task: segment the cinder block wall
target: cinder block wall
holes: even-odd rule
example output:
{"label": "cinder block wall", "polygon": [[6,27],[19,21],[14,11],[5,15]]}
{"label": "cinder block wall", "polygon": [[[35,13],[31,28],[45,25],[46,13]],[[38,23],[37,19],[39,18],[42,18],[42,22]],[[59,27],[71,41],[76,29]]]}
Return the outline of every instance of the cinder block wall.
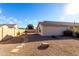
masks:
{"label": "cinder block wall", "polygon": [[0,41],[5,40],[8,38],[12,36],[12,37],[17,36],[17,34],[19,31],[21,35],[25,30],[25,29],[13,28],[1,27],[0,28]]}
{"label": "cinder block wall", "polygon": [[15,36],[15,29],[13,28],[8,28],[8,32],[9,30],[8,34],[14,36]]}
{"label": "cinder block wall", "polygon": [[21,35],[25,30],[26,29],[17,29],[19,30],[15,33],[20,32]]}
{"label": "cinder block wall", "polygon": [[2,39],[2,28],[0,26],[0,42]]}
{"label": "cinder block wall", "polygon": [[14,33],[14,28],[9,28],[3,27],[2,30],[1,36],[2,34],[2,40],[6,40],[7,39],[15,36]]}

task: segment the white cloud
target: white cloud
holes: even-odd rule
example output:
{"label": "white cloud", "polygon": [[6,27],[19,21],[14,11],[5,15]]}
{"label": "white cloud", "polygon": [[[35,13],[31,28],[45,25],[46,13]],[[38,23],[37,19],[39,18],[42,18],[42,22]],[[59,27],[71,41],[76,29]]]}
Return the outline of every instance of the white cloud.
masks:
{"label": "white cloud", "polygon": [[6,17],[5,16],[0,16],[0,20],[4,20],[2,21],[6,20]]}
{"label": "white cloud", "polygon": [[2,14],[2,9],[0,9],[0,14]]}
{"label": "white cloud", "polygon": [[59,20],[61,21],[65,21],[65,18],[64,17],[60,17]]}
{"label": "white cloud", "polygon": [[21,23],[21,21],[17,19],[12,17],[5,18],[8,19],[6,21],[10,23],[16,23],[14,24]]}
{"label": "white cloud", "polygon": [[65,9],[65,13],[63,17],[64,17],[64,21],[63,18],[61,18],[63,21],[70,22],[74,22],[75,19],[75,22],[79,22],[79,3],[70,3],[72,4],[67,4]]}
{"label": "white cloud", "polygon": [[42,21],[42,19],[32,19],[32,20],[29,18],[27,18],[24,20],[27,27],[28,24],[33,24],[35,28],[36,27],[37,27],[38,22]]}
{"label": "white cloud", "polygon": [[6,17],[6,22],[11,23],[9,24],[15,23],[14,18],[12,17]]}
{"label": "white cloud", "polygon": [[25,22],[29,21],[26,17]]}
{"label": "white cloud", "polygon": [[66,14],[70,15],[74,15],[79,13],[79,3],[72,3],[67,5],[65,10],[66,12]]}
{"label": "white cloud", "polygon": [[0,16],[0,22],[3,23],[13,24],[17,24],[17,25],[22,23],[21,20],[15,19],[17,18],[12,17]]}

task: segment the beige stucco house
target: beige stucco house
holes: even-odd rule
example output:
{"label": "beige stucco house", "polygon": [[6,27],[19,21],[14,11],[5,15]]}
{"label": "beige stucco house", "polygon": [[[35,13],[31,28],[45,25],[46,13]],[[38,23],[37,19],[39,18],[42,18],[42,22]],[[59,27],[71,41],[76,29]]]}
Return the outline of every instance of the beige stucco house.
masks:
{"label": "beige stucco house", "polygon": [[11,37],[17,36],[17,34],[19,31],[21,35],[25,30],[26,29],[18,28],[19,27],[15,24],[0,24],[0,42],[2,39],[3,41],[5,37],[7,40],[7,36],[13,36]]}
{"label": "beige stucco house", "polygon": [[61,22],[49,21],[45,21],[43,22],[39,22],[39,23],[37,27],[37,33],[43,36],[47,36],[56,35],[62,35],[64,30],[71,29],[72,29],[77,26],[79,26],[79,23],[75,23],[67,22]]}

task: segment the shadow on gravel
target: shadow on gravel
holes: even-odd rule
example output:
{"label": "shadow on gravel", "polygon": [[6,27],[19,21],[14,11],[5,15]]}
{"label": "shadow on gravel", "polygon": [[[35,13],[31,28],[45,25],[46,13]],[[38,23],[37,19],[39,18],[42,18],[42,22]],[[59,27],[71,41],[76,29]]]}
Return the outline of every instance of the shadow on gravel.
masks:
{"label": "shadow on gravel", "polygon": [[[29,42],[34,42],[32,41],[36,42],[34,41],[39,41],[52,40],[66,40],[75,39],[75,37],[71,37],[59,36],[53,37],[55,36],[51,37],[53,36],[42,36],[35,34],[31,35],[27,35],[28,41]],[[78,37],[77,39],[79,39]]]}
{"label": "shadow on gravel", "polygon": [[0,44],[13,44],[22,43],[24,40],[23,36],[19,36],[15,37],[9,38],[0,42]]}
{"label": "shadow on gravel", "polygon": [[12,39],[5,40],[1,42],[0,43],[1,44],[13,44],[22,43],[24,40],[25,42],[23,43],[31,42],[41,41],[50,40],[67,40],[74,39],[79,40],[79,38],[72,37],[68,37],[58,36],[54,37],[48,36],[41,36],[37,34],[26,34],[28,35],[23,35],[11,38]]}

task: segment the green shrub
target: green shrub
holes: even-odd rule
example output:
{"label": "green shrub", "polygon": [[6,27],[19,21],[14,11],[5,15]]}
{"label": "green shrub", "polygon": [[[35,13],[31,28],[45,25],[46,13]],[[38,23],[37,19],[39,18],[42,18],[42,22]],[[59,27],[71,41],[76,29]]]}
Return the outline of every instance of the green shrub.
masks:
{"label": "green shrub", "polygon": [[73,36],[73,31],[69,30],[65,30],[64,32],[63,30],[63,35],[66,36]]}

